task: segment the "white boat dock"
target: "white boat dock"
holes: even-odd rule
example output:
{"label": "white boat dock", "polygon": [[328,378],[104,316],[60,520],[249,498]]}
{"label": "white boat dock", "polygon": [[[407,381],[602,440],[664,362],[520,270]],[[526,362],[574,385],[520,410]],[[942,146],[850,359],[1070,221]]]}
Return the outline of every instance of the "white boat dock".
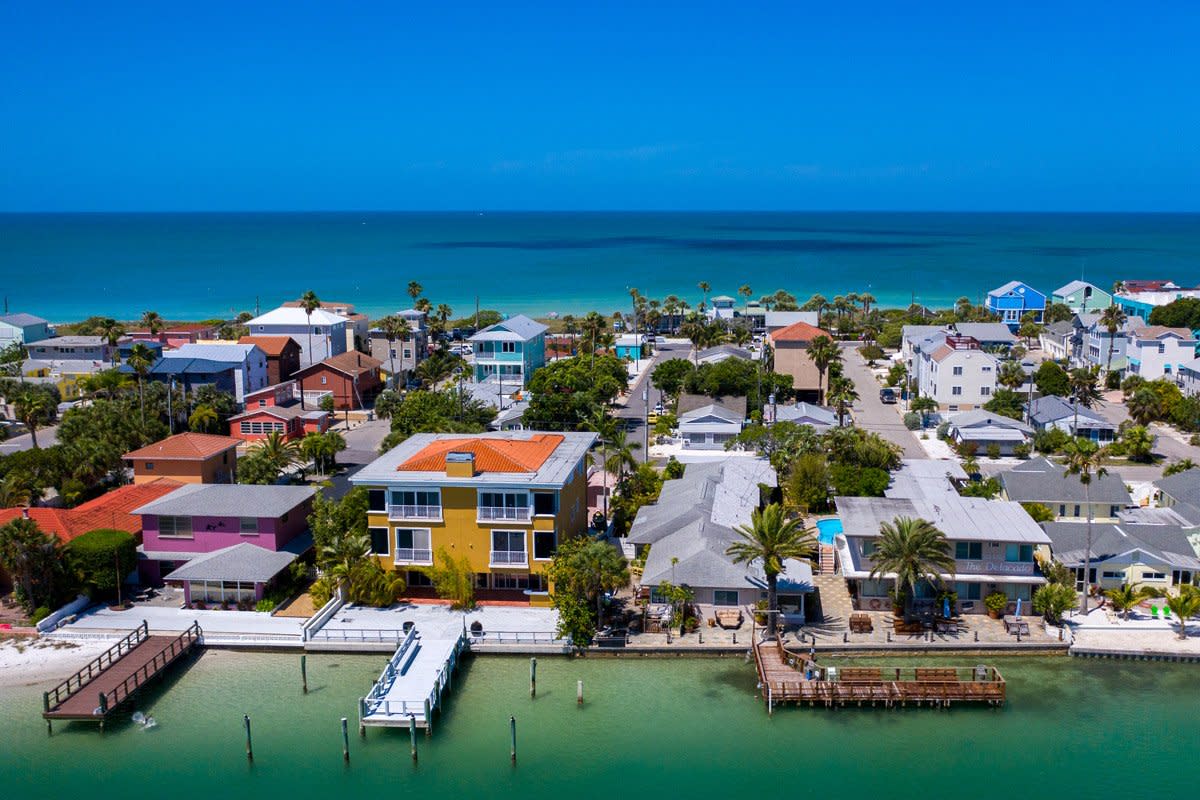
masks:
{"label": "white boat dock", "polygon": [[432,729],[432,714],[440,709],[445,695],[452,685],[452,678],[461,654],[468,646],[468,638],[464,633],[455,638],[424,638],[414,626],[406,635],[382,672],[368,695],[360,700],[361,724],[365,726],[407,727],[414,723],[419,728]]}

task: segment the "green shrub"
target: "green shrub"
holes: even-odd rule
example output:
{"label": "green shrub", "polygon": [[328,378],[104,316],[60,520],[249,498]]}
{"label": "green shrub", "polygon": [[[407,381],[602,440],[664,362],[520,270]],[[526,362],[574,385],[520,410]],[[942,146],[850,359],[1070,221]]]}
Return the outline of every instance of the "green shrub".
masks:
{"label": "green shrub", "polygon": [[998,443],[992,442],[987,447],[987,457],[994,460],[1001,458],[1001,449]]}
{"label": "green shrub", "polygon": [[829,467],[830,481],[837,495],[846,496],[882,497],[891,480],[890,475],[886,470],[869,467],[860,467],[848,464],[834,464]]}
{"label": "green shrub", "polygon": [[268,613],[274,611],[276,607],[276,603],[273,599],[265,598],[258,601],[254,610],[258,612],[264,612]]}
{"label": "green shrub", "polygon": [[99,598],[116,597],[120,582],[137,566],[136,542],[129,532],[112,529],[97,529],[87,532],[66,544],[64,551],[67,562],[79,578],[90,596],[95,599]]}
{"label": "green shrub", "polygon": [[1105,388],[1108,390],[1118,390],[1121,386],[1121,377],[1119,372],[1114,371],[1107,373],[1105,379]]}
{"label": "green shrub", "polygon": [[1013,454],[1016,458],[1024,460],[1024,459],[1028,459],[1031,453],[1031,446],[1027,443],[1023,442],[1013,447]]}
{"label": "green shrub", "polygon": [[1041,503],[1033,502],[1020,503],[1024,509],[1034,521],[1039,523],[1054,521],[1056,515],[1050,507]]}
{"label": "green shrub", "polygon": [[45,606],[41,606],[36,609],[31,616],[31,622],[35,625],[47,617],[51,614],[51,610]]}
{"label": "green shrub", "polygon": [[903,423],[908,430],[913,431],[920,429],[922,426],[922,422],[921,415],[914,412],[908,412],[904,414]]}
{"label": "green shrub", "polygon": [[939,440],[945,440],[947,437],[950,424],[948,421],[943,421],[938,426],[936,430],[936,435]]}
{"label": "green shrub", "polygon": [[988,611],[995,613],[1002,613],[1006,608],[1008,604],[1008,598],[1003,592],[995,592],[987,595],[984,599],[984,604]]}
{"label": "green shrub", "polygon": [[1039,453],[1050,454],[1061,452],[1071,440],[1070,434],[1058,428],[1051,428],[1036,433],[1034,437],[1034,447]]}

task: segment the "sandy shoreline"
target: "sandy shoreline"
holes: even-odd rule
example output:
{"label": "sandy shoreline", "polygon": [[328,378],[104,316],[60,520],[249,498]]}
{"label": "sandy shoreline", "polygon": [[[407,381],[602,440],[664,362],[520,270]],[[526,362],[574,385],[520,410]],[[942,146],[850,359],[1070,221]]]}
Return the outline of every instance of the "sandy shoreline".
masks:
{"label": "sandy shoreline", "polygon": [[0,640],[0,688],[23,686],[52,685],[68,677],[109,648],[114,642],[106,640],[68,641],[41,638],[37,639],[12,638]]}

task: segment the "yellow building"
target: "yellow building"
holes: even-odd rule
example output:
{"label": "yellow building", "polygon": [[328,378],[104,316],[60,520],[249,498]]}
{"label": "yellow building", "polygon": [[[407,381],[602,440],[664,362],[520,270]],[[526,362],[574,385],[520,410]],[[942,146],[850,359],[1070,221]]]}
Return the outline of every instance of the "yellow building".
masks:
{"label": "yellow building", "polygon": [[483,434],[416,434],[362,469],[350,480],[369,491],[368,523],[373,550],[386,570],[403,570],[414,596],[430,592],[429,580],[420,568],[432,565],[436,553],[444,547],[455,559],[466,557],[476,575],[477,598],[549,605],[545,570],[561,540],[586,533],[588,523],[586,497],[586,455],[596,438],[595,433],[513,431]]}

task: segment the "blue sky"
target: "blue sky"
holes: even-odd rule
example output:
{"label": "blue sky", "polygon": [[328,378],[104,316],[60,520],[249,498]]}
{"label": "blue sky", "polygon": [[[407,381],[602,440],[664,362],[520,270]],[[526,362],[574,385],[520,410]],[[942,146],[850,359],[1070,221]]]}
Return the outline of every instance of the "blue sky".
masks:
{"label": "blue sky", "polygon": [[1200,72],[1200,11],[1194,3],[606,3],[575,7],[565,3],[127,3],[6,3],[0,6],[0,210],[603,209],[1200,210],[1200,109],[1195,81]]}

